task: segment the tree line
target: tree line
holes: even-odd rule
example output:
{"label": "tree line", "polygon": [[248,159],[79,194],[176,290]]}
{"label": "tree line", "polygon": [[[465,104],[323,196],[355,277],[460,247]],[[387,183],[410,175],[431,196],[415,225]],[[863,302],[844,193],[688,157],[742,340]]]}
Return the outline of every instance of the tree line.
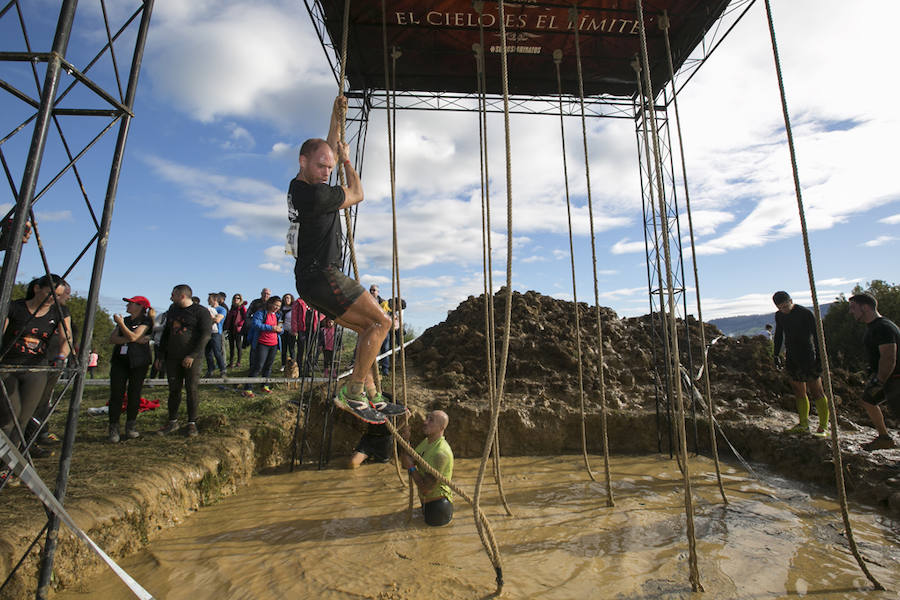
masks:
{"label": "tree line", "polygon": [[[855,321],[849,312],[849,302],[843,293],[835,299],[830,309],[823,319],[823,325],[826,341],[829,362],[832,366],[850,371],[866,370],[868,366],[862,341],[866,326]],[[871,280],[865,288],[859,285],[854,287],[851,294],[868,293],[875,297],[878,303],[878,312],[895,323],[900,323],[900,285],[888,283],[882,280]]]}

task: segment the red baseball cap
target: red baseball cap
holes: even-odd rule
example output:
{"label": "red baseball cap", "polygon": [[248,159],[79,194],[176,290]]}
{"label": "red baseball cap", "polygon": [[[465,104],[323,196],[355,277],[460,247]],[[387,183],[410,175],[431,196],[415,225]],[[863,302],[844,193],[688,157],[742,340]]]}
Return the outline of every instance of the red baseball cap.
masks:
{"label": "red baseball cap", "polygon": [[146,297],[142,296],[135,296],[131,298],[123,298],[123,301],[136,303],[142,306],[146,309],[152,308],[150,302]]}

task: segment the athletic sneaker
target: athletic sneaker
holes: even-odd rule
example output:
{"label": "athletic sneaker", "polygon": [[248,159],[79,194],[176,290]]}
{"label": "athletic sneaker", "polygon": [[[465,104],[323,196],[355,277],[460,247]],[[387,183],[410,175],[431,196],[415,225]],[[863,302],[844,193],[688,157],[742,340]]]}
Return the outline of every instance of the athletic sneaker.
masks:
{"label": "athletic sneaker", "polygon": [[129,439],[135,439],[140,437],[140,433],[136,429],[136,421],[127,421],[125,425],[125,437]]}
{"label": "athletic sneaker", "polygon": [[120,437],[118,424],[110,424],[108,431],[108,441],[111,443],[117,443],[120,441]]}
{"label": "athletic sneaker", "polygon": [[400,405],[394,404],[386,401],[380,392],[374,398],[368,401],[370,406],[376,411],[388,416],[393,416],[403,414],[407,412],[406,408]]}
{"label": "athletic sneaker", "polygon": [[798,423],[798,424],[784,431],[786,433],[792,434],[801,433],[809,433],[809,427],[807,423],[806,425]]}
{"label": "athletic sneaker", "polygon": [[245,390],[240,394],[244,397],[247,398],[251,398],[255,397],[254,391],[250,390]]}
{"label": "athletic sneaker", "polygon": [[827,430],[821,431],[817,431],[812,434],[813,436],[821,438],[825,438],[829,437],[829,433]]}
{"label": "athletic sneaker", "polygon": [[178,420],[172,420],[158,430],[157,431],[157,435],[167,435],[177,430],[178,428]]}
{"label": "athletic sneaker", "polygon": [[863,449],[870,452],[875,450],[890,449],[895,447],[895,443],[890,435],[879,434],[876,438],[867,443],[862,445]]}
{"label": "athletic sneaker", "polygon": [[267,394],[268,394],[272,393],[272,389],[267,385],[263,385],[262,387],[262,391]]}
{"label": "athletic sneaker", "polygon": [[185,435],[188,437],[196,437],[199,435],[198,430],[196,424],[192,422],[188,422],[186,429]]}
{"label": "athletic sneaker", "polygon": [[385,420],[385,416],[371,407],[364,392],[357,395],[349,395],[346,384],[339,389],[338,395],[334,399],[334,404],[339,408],[353,414],[358,418],[368,423],[375,424],[382,424]]}

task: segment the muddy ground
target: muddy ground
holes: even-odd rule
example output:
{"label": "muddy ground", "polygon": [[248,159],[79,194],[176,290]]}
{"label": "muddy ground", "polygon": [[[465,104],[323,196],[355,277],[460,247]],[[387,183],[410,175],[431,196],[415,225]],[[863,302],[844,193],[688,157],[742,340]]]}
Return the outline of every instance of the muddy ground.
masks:
{"label": "muddy ground", "polygon": [[[292,431],[296,419],[298,392],[283,387],[270,396],[241,402],[237,408],[214,402],[202,406],[199,439],[147,436],[136,442],[114,445],[105,442],[105,419],[82,418],[66,505],[80,525],[114,558],[138,551],[160,530],[174,526],[191,512],[243,486],[256,471],[287,467]],[[513,294],[509,352],[500,422],[500,444],[503,455],[551,455],[581,452],[581,425],[578,358],[573,304],[531,292]],[[781,433],[796,421],[794,401],[784,375],[772,365],[771,343],[764,338],[718,338],[709,351],[713,406],[722,431],[717,437],[720,456],[734,461],[729,444],[747,461],[763,462],[786,476],[820,484],[833,491],[835,478],[830,440]],[[490,421],[487,397],[483,298],[469,298],[405,350],[407,385],[394,387],[398,401],[405,396],[412,409],[413,430],[428,408],[441,407],[452,416],[447,435],[458,457],[480,456]],[[666,402],[659,402],[655,374],[651,317],[621,319],[610,309],[600,308],[603,343],[603,389],[608,409],[607,433],[611,454],[670,452]],[[900,516],[900,449],[867,453],[859,445],[874,435],[864,414],[853,402],[864,381],[861,374],[834,372],[834,392],[838,399],[845,482],[852,499]],[[26,487],[0,492],[0,579],[4,579],[46,520],[42,509]],[[588,452],[602,454],[601,384],[596,310],[582,303],[578,304]],[[75,539],[64,532],[57,555],[54,586],[66,587],[86,573],[105,568]],[[306,468],[314,468],[322,453],[323,418],[330,413],[326,393],[315,389],[302,451]],[[365,428],[342,412],[331,423],[331,466],[340,465]],[[688,447],[706,455],[710,450],[705,406],[687,391]],[[39,553],[35,550],[1,598],[31,598]],[[678,324],[682,361],[696,374],[701,364],[698,322],[690,320],[690,345],[682,322]],[[52,487],[58,457],[36,460],[36,469]],[[499,357],[505,311],[505,297],[499,294],[494,303]],[[102,393],[87,394],[83,409],[104,404]],[[141,415],[142,428],[153,429],[161,416]],[[714,326],[704,325],[708,342],[721,336]],[[156,388],[152,397],[163,398],[166,388]],[[899,424],[889,417],[890,428]]]}

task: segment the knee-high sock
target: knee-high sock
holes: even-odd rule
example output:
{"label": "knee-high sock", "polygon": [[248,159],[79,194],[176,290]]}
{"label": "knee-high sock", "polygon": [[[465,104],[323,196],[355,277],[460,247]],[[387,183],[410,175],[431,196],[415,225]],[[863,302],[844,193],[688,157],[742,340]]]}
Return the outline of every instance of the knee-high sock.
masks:
{"label": "knee-high sock", "polygon": [[815,400],[815,402],[819,418],[819,428],[827,432],[829,421],[829,406],[827,397],[824,396]]}
{"label": "knee-high sock", "polygon": [[808,397],[804,396],[805,397],[797,398],[797,408],[799,416],[799,423],[804,426],[808,426],[808,421],[810,406],[809,402]]}

